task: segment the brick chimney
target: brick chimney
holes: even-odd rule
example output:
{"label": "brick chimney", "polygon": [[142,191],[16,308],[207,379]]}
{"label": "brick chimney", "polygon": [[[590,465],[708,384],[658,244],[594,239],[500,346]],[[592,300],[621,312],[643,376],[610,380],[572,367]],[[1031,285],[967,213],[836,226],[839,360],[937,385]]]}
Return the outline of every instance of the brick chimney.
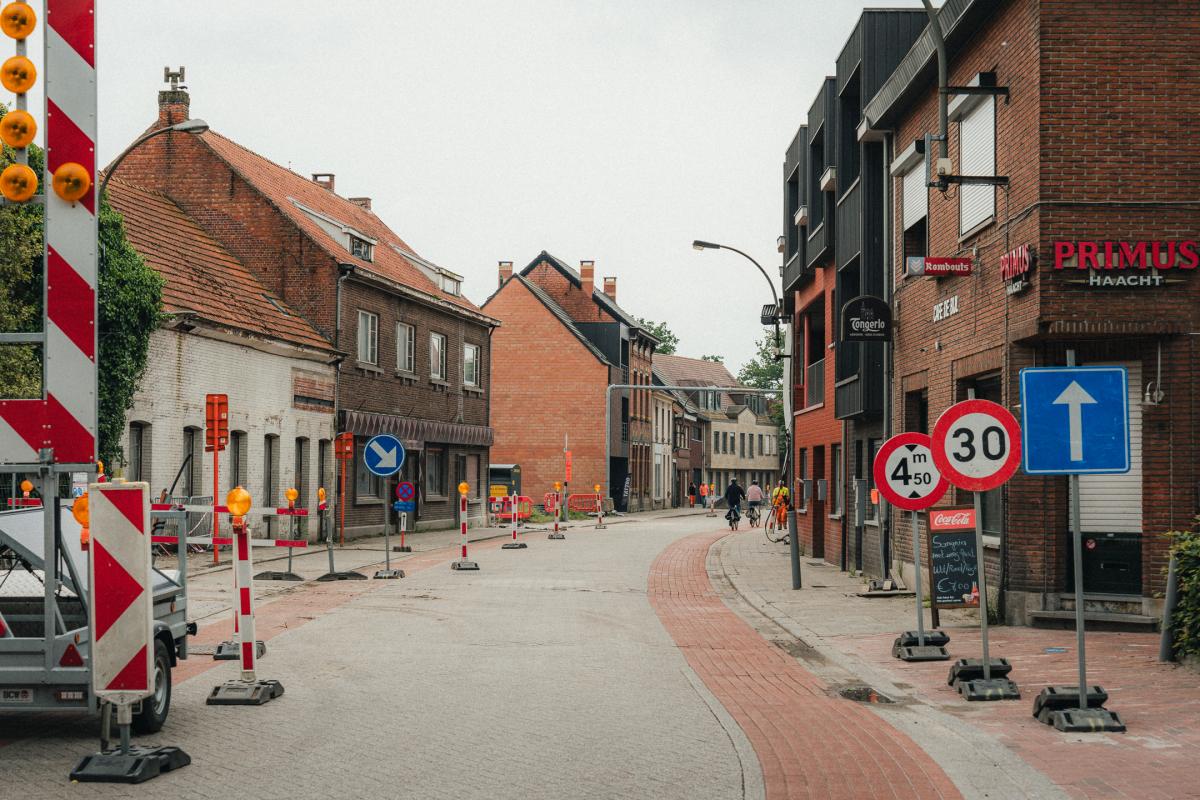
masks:
{"label": "brick chimney", "polygon": [[605,276],[603,280],[603,291],[610,299],[616,302],[617,286],[617,278],[614,276]]}
{"label": "brick chimney", "polygon": [[318,185],[334,193],[335,185],[335,175],[332,173],[312,173],[312,181]]}
{"label": "brick chimney", "polygon": [[157,128],[169,126],[190,119],[190,96],[184,87],[173,85],[171,89],[159,91],[158,95],[159,115]]}
{"label": "brick chimney", "polygon": [[594,291],[594,261],[590,260],[580,261],[580,271],[582,282],[582,287],[585,297],[591,297]]}
{"label": "brick chimney", "polygon": [[372,209],[372,202],[370,197],[352,197],[348,198],[349,202],[361,207],[369,211]]}
{"label": "brick chimney", "polygon": [[509,261],[499,261],[499,286],[503,286],[506,281],[512,277],[513,273],[513,262]]}

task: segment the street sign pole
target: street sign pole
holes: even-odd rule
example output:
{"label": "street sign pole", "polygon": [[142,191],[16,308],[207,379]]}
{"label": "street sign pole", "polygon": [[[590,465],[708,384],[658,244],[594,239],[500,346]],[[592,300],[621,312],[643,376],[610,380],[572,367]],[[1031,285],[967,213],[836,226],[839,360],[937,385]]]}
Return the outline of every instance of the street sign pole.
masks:
{"label": "street sign pole", "polygon": [[[914,586],[916,598],[916,607],[918,646],[922,648],[926,646],[925,636],[921,566],[921,540],[919,528],[918,511],[910,511],[914,560]],[[934,580],[931,574],[930,579]]]}
{"label": "street sign pole", "polygon": [[977,580],[979,595],[979,613],[980,621],[983,677],[984,681],[991,681],[992,675],[989,646],[988,611],[988,597],[986,585],[986,577],[985,556],[983,543],[982,516],[982,499],[980,491],[972,492],[975,518],[975,536],[977,567]]}

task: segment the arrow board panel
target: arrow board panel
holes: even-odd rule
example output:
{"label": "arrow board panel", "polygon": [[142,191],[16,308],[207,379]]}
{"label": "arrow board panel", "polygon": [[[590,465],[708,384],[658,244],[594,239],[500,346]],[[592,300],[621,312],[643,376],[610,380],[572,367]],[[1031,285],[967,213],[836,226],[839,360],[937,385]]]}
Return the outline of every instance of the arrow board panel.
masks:
{"label": "arrow board panel", "polygon": [[1023,469],[1030,474],[1117,474],[1130,471],[1130,437],[1128,381],[1126,369],[1122,367],[1054,367],[1022,369],[1020,375],[1023,428]]}

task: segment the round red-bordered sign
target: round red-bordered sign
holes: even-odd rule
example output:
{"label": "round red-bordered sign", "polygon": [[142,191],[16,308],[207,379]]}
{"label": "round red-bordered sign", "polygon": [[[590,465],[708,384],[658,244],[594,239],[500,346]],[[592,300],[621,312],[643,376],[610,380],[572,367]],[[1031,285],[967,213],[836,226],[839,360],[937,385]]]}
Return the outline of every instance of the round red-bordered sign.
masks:
{"label": "round red-bordered sign", "polygon": [[956,404],[944,411],[935,424],[931,435],[934,461],[941,474],[951,483],[961,489],[978,492],[991,490],[1003,484],[1014,474],[1020,463],[1021,453],[1021,436],[1019,423],[1007,409],[995,402],[973,398]]}
{"label": "round red-bordered sign", "polygon": [[413,483],[408,481],[402,481],[397,483],[395,493],[398,500],[405,502],[412,501],[415,496],[415,487]]}
{"label": "round red-bordered sign", "polygon": [[900,433],[886,441],[879,448],[872,467],[875,485],[884,498],[893,505],[904,510],[917,511],[932,507],[948,490],[948,483],[938,470],[932,458],[932,442],[930,436],[915,432]]}

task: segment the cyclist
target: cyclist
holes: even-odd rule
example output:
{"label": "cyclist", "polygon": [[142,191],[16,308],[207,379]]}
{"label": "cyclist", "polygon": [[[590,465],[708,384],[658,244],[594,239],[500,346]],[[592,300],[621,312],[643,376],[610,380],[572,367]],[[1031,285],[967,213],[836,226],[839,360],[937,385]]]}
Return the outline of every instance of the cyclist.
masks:
{"label": "cyclist", "polygon": [[746,499],[748,503],[748,515],[750,519],[752,527],[756,525],[759,514],[758,511],[766,497],[757,480],[752,480],[750,487],[746,490]]}
{"label": "cyclist", "polygon": [[725,492],[724,498],[729,508],[725,518],[735,521],[740,518],[740,505],[742,500],[746,497],[746,493],[737,482],[736,478],[732,478]]}
{"label": "cyclist", "polygon": [[776,516],[777,524],[778,528],[786,528],[787,524],[787,509],[790,502],[790,493],[788,488],[784,479],[780,479],[777,486],[772,490],[771,499],[773,511]]}

